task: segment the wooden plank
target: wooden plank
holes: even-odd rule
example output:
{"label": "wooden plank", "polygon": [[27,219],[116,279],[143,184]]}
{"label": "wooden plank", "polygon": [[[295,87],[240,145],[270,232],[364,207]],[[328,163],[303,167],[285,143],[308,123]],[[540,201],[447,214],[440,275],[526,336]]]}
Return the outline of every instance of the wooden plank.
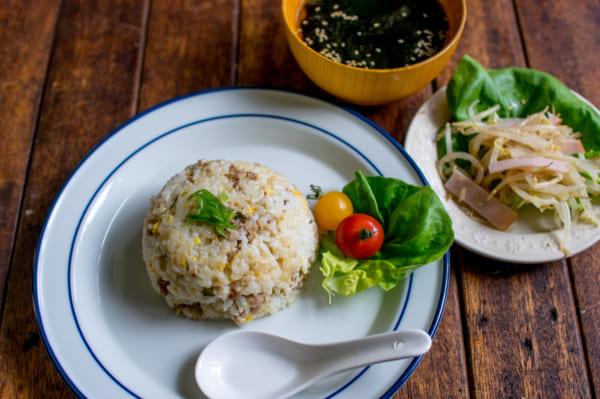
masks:
{"label": "wooden plank", "polygon": [[[456,272],[452,270],[450,278],[447,301],[442,319],[430,350],[425,356],[413,375],[394,397],[398,399],[405,398],[455,398],[460,399],[469,397],[469,386],[464,345],[461,321],[459,293],[457,285]],[[455,246],[451,251],[451,258],[456,260],[458,255]]]}
{"label": "wooden plank", "polygon": [[[21,397],[66,398],[72,395],[55,368],[42,345],[31,301],[32,271],[33,257],[43,222],[54,198],[70,173],[90,148],[117,126],[132,116],[132,104],[135,98],[139,46],[142,41],[144,21],[144,3],[137,1],[111,1],[95,2],[62,0],[54,46],[36,134],[36,139],[23,202],[25,211],[20,219],[0,335],[0,357],[2,361],[3,377],[0,381],[0,397],[12,398]],[[36,12],[37,3],[22,11],[22,15]]]}
{"label": "wooden plank", "polygon": [[[37,1],[2,1],[0,9],[0,63],[2,70],[0,77],[0,119],[2,123],[0,154],[0,229],[0,310],[2,305],[16,231],[20,206],[39,108],[52,43],[59,5],[59,0]],[[25,209],[26,216],[31,216],[31,209]]]}
{"label": "wooden plank", "polygon": [[184,1],[154,0],[152,4],[148,25],[148,34],[146,46],[138,112],[143,111],[157,104],[175,97],[198,91],[218,87],[234,85],[235,73],[237,25],[238,1],[234,0],[206,1],[192,2]]}
{"label": "wooden plank", "polygon": [[582,338],[585,350],[589,376],[593,394],[597,398],[600,394],[600,300],[598,290],[600,283],[598,260],[600,257],[600,249],[597,243],[593,248],[573,257],[570,262],[572,274],[574,280],[577,303],[576,309],[581,325]]}
{"label": "wooden plank", "polygon": [[546,397],[573,397],[584,398],[590,395],[574,309],[567,267],[561,262],[537,265],[508,265],[482,258],[465,252],[464,260],[465,265],[460,274],[465,307],[464,316],[469,344],[468,353],[473,381],[473,396],[485,398],[510,397],[536,397],[542,394]]}
{"label": "wooden plank", "polygon": [[489,68],[497,68],[511,66],[525,66],[525,60],[512,4],[510,0],[491,1],[493,0],[481,1],[467,0],[467,22],[462,36],[452,58],[437,80],[439,87],[446,85],[461,57],[466,54],[470,55],[483,65]]}
{"label": "wooden plank", "polygon": [[[516,266],[512,268],[502,263],[488,260],[458,247],[459,260],[454,265],[462,265],[459,270],[459,289],[463,306],[464,331],[467,344],[467,358],[471,383],[470,396],[478,398],[515,397],[587,397],[589,392],[573,301],[568,271],[564,262],[533,266]],[[458,55],[469,54],[487,67],[525,66],[526,58],[522,48],[512,1],[468,1],[468,20],[465,33],[457,50]],[[447,68],[438,80],[442,85],[450,76]],[[552,29],[537,24],[530,29]],[[453,56],[452,65],[459,59]]]}
{"label": "wooden plank", "polygon": [[236,81],[236,85],[278,88],[282,88],[320,97],[326,100],[335,102],[336,100],[320,89],[310,81],[297,64],[288,47],[285,32],[280,2],[276,2],[265,0],[242,0],[240,12],[240,29],[239,52]]}
{"label": "wooden plank", "polygon": [[[600,6],[597,1],[577,2],[562,0],[553,2],[535,1],[516,1],[520,17],[525,44],[530,66],[547,72],[562,80],[566,85],[582,95],[598,108],[600,104],[600,70],[597,62],[600,51]],[[593,393],[596,397],[600,394],[600,294],[598,290],[600,283],[600,245],[597,244],[587,251],[572,258],[570,262],[581,327]]]}

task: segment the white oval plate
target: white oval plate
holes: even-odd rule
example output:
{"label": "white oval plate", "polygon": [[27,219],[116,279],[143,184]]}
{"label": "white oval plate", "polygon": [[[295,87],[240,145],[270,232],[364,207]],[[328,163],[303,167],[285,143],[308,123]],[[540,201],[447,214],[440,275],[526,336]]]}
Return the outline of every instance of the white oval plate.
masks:
{"label": "white oval plate", "polygon": [[[194,321],[177,316],[150,287],[141,255],[141,235],[143,220],[151,195],[157,193],[169,177],[201,158],[257,161],[282,172],[306,195],[312,183],[326,190],[339,189],[354,177],[355,170],[399,178],[413,184],[426,184],[423,176],[398,143],[376,126],[356,113],[307,96],[276,90],[241,88],[228,88],[193,94],[160,105],[132,119],[103,140],[74,171],[54,203],[42,232],[35,263],[34,287],[35,307],[44,342],[56,366],[77,396],[109,398],[154,397],[160,398],[203,397],[193,380],[193,362],[205,345],[220,334],[238,328],[230,322]],[[271,316],[253,321],[246,328],[272,332],[305,342],[325,342],[359,337],[400,328],[420,328],[434,335],[441,317],[447,292],[449,260],[447,253],[444,258],[421,268],[399,286],[387,293],[375,288],[348,298],[334,297],[330,305],[327,293],[320,287],[320,271],[315,268],[294,305]],[[362,398],[389,397],[410,377],[421,358],[377,365],[328,378],[299,394],[297,398]]]}
{"label": "white oval plate", "polygon": [[[557,230],[550,212],[541,213],[531,208],[521,211],[517,220],[504,232],[496,230],[483,221],[466,214],[463,208],[450,198],[436,169],[437,153],[435,137],[438,131],[451,117],[447,104],[446,89],[442,88],[420,107],[409,127],[405,141],[405,148],[419,166],[432,187],[441,198],[453,221],[456,242],[467,249],[487,257],[499,260],[525,264],[549,262],[566,258],[565,253],[559,249],[558,244],[562,236],[562,230]],[[600,228],[587,223],[575,223],[572,228],[565,247],[573,255],[586,249],[600,239]]]}

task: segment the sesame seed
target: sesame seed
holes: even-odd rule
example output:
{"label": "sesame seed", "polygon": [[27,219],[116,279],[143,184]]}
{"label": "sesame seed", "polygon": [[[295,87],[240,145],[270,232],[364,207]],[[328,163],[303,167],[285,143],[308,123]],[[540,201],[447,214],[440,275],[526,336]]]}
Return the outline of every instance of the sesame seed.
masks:
{"label": "sesame seed", "polygon": [[359,18],[358,17],[357,15],[349,15],[344,12],[345,11],[339,10],[331,13],[330,16],[333,18],[340,18],[345,21],[355,21]]}
{"label": "sesame seed", "polygon": [[[401,2],[391,14],[384,16],[366,17],[353,14],[347,3],[339,3],[335,0],[309,0],[306,6],[307,15],[298,28],[306,44],[326,57],[352,66],[368,68],[389,68],[413,64],[431,56],[441,49],[447,33],[448,19],[441,8],[424,4],[432,0],[421,0],[417,7],[413,3]],[[398,35],[395,42],[389,39],[390,35]],[[387,39],[379,35],[387,35]]]}

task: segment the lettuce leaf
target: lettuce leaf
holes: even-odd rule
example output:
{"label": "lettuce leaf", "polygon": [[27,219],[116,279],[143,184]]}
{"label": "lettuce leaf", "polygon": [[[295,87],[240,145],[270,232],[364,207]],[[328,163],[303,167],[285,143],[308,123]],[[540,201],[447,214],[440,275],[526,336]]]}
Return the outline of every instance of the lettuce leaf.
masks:
{"label": "lettuce leaf", "polygon": [[454,237],[451,219],[434,190],[427,186],[415,186],[398,179],[375,176],[366,177],[358,170],[356,179],[344,186],[343,191],[352,201],[355,212],[369,214],[380,221],[384,230],[384,244],[378,252],[368,259],[358,260],[344,256],[336,245],[334,231],[322,238],[319,253],[321,268],[324,278],[322,285],[328,292],[348,296],[375,286],[387,291],[394,287],[419,267],[437,260],[443,256],[452,244]]}
{"label": "lettuce leaf", "polygon": [[486,69],[471,57],[465,55],[461,59],[447,86],[447,97],[449,108],[456,120],[464,120],[468,118],[468,108],[475,102],[474,112],[479,112],[498,104],[502,107],[498,113],[500,117],[525,117],[549,107],[561,116],[563,122],[575,131],[582,133],[582,142],[587,150],[600,150],[600,114],[588,103],[576,95],[560,81],[549,74],[537,70],[522,68]]}

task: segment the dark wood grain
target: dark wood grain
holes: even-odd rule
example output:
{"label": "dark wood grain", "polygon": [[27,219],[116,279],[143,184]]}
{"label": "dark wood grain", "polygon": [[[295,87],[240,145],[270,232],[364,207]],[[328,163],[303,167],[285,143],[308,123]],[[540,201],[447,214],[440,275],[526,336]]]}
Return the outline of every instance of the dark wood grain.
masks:
{"label": "dark wood grain", "polygon": [[[0,64],[2,68],[0,75],[0,121],[2,121],[2,144],[0,150],[0,307],[4,298],[5,288],[14,241],[30,152],[33,144],[34,131],[39,110],[40,101],[43,90],[48,61],[49,60],[58,10],[59,1],[5,1],[0,6]],[[31,216],[32,209],[24,209],[25,216]]]}
{"label": "dark wood grain", "polygon": [[[21,213],[24,187],[45,80],[48,62],[50,57],[59,5],[59,1],[5,1],[0,6],[0,62],[2,69],[0,76],[0,119],[2,123],[0,153],[0,298],[2,298],[3,319],[18,317],[24,310],[19,308],[17,315],[10,315],[10,311],[5,310],[4,301],[6,291],[11,295],[17,295],[21,299],[30,298],[30,285],[22,286],[23,292],[14,294],[14,290],[7,290],[6,285],[13,252],[19,214],[22,219],[44,218],[43,211],[36,215],[33,208],[24,208]],[[17,368],[23,363],[15,361],[6,352],[6,345],[2,345],[0,371],[0,396],[8,398],[27,397],[22,395],[25,391],[24,387],[35,377],[43,378],[42,374],[35,372],[34,376],[28,376]],[[41,345],[36,330],[35,322],[31,316],[31,302],[26,305],[29,313],[29,327],[16,332],[21,339],[19,353],[26,353],[33,347]],[[16,262],[26,275],[31,273],[31,260],[35,243],[35,237],[25,259]],[[2,342],[18,339],[11,336],[3,338]],[[53,383],[44,379],[44,385]],[[36,25],[35,31],[29,28]],[[48,363],[45,357],[42,362]],[[52,366],[48,365],[52,372]]]}
{"label": "dark wood grain", "polygon": [[[442,319],[430,350],[425,356],[413,375],[393,398],[406,398],[469,398],[469,385],[462,327],[460,301],[455,272],[451,271],[447,302]],[[451,256],[457,257],[455,247],[451,252]]]}
{"label": "dark wood grain", "polygon": [[21,215],[11,268],[0,334],[0,355],[3,375],[0,381],[0,398],[66,398],[72,394],[57,372],[44,349],[36,323],[31,298],[33,256],[44,219],[54,198],[69,175],[85,154],[102,138],[118,125],[132,116],[132,104],[136,96],[137,69],[144,17],[143,8],[138,1],[79,2],[66,0],[62,2],[40,114],[22,208],[29,211]]}
{"label": "dark wood grain", "polygon": [[466,333],[469,342],[468,353],[473,382],[473,396],[486,398],[531,396],[542,391],[549,397],[561,398],[574,393],[574,397],[583,398],[590,394],[568,273],[564,263],[521,266],[507,266],[470,254],[465,254],[461,275]]}
{"label": "dark wood grain", "polygon": [[[563,0],[549,3],[541,1],[517,1],[517,8],[519,12],[523,34],[523,38],[530,67],[548,72],[560,79],[569,87],[582,95],[596,106],[600,106],[600,70],[597,56],[600,52],[600,3],[574,2]],[[596,245],[579,255],[571,258],[570,263],[576,301],[575,317],[580,320],[593,394],[597,397],[600,393],[600,292],[598,288],[600,284],[600,245]],[[535,29],[540,26],[553,27],[544,29]]]}
{"label": "dark wood grain", "polygon": [[299,91],[321,97],[329,100],[333,100],[313,84],[302,72],[289,51],[286,40],[280,2],[267,0],[242,0],[240,12],[240,34],[236,83],[241,86],[271,87]]}
{"label": "dark wood grain", "polygon": [[490,68],[496,68],[512,66],[525,66],[525,58],[520,38],[520,33],[515,14],[512,0],[484,1],[467,0],[467,20],[464,32],[450,63],[436,79],[441,85],[445,85],[449,79],[461,56],[467,54],[474,58],[483,65]]}
{"label": "dark wood grain", "polygon": [[238,12],[238,0],[182,1],[156,0],[152,2],[148,25],[148,34],[144,52],[144,65],[140,90],[139,113],[157,104],[175,97],[211,88],[234,85],[235,79],[235,63],[237,58]]}

